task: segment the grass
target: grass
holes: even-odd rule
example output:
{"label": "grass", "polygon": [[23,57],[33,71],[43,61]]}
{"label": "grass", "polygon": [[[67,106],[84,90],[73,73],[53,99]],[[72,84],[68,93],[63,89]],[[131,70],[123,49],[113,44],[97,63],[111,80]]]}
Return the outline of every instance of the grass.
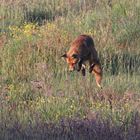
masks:
{"label": "grass", "polygon": [[[112,1],[111,5],[105,2],[100,2],[94,3],[90,0],[83,3],[77,0],[73,1],[35,1],[31,4],[16,0],[11,5],[8,1],[1,4],[0,9],[2,16],[2,25],[0,31],[0,120],[0,139],[76,139],[136,139],[140,139],[140,121],[139,117],[140,111],[140,74],[139,72],[140,68],[139,31],[139,2],[127,1]],[[72,40],[79,34],[88,34],[93,37],[100,57],[103,69],[103,90],[97,89],[94,77],[87,72],[86,77],[82,77],[81,73],[76,72],[72,73],[68,73],[66,62],[60,57],[69,47]]]}

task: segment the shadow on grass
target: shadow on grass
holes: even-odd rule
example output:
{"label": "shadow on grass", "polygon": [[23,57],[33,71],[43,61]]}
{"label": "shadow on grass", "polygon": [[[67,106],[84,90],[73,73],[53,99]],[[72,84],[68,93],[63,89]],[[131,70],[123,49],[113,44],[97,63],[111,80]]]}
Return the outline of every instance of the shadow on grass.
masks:
{"label": "shadow on grass", "polygon": [[0,126],[1,136],[0,134],[0,139],[5,140],[16,140],[65,140],[139,140],[140,138],[140,122],[138,117],[134,117],[134,119],[131,124],[127,124],[117,125],[114,126],[110,121],[98,121],[91,119],[72,119],[62,120],[58,123],[57,124],[53,123],[40,123],[33,126],[34,125],[29,125],[26,127],[20,126],[20,124],[16,123],[11,127],[6,127],[8,128],[3,129],[1,125]]}

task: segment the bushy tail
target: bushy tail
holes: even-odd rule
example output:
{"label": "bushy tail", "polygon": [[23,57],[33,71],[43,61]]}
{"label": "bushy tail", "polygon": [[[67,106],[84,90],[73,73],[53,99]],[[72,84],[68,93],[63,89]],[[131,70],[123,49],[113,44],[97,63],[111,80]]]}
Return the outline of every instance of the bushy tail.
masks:
{"label": "bushy tail", "polygon": [[102,78],[103,72],[102,74],[102,69],[100,64],[96,64],[93,68],[92,73],[94,74],[97,86],[101,88],[102,88],[101,84]]}

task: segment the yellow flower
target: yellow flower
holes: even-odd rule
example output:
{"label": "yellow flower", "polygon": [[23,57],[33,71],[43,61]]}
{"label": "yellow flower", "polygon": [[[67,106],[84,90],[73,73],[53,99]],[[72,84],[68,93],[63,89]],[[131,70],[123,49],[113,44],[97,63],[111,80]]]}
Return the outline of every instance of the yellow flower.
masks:
{"label": "yellow flower", "polygon": [[34,30],[36,25],[35,25],[32,23],[28,24],[24,24],[23,29],[22,27],[23,33],[27,36],[33,35],[32,34]]}

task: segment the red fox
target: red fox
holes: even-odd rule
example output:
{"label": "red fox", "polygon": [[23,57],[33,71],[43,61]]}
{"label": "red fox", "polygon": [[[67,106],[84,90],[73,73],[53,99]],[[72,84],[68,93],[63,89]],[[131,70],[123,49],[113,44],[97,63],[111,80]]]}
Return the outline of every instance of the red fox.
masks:
{"label": "red fox", "polygon": [[71,44],[71,46],[68,52],[61,56],[67,59],[66,60],[69,66],[69,70],[72,71],[76,70],[79,71],[81,70],[82,71],[82,75],[85,76],[85,62],[88,61],[89,63],[89,72],[94,74],[97,86],[101,88],[102,72],[102,70],[99,58],[98,57],[97,51],[96,51],[93,39],[88,35],[79,35]]}

